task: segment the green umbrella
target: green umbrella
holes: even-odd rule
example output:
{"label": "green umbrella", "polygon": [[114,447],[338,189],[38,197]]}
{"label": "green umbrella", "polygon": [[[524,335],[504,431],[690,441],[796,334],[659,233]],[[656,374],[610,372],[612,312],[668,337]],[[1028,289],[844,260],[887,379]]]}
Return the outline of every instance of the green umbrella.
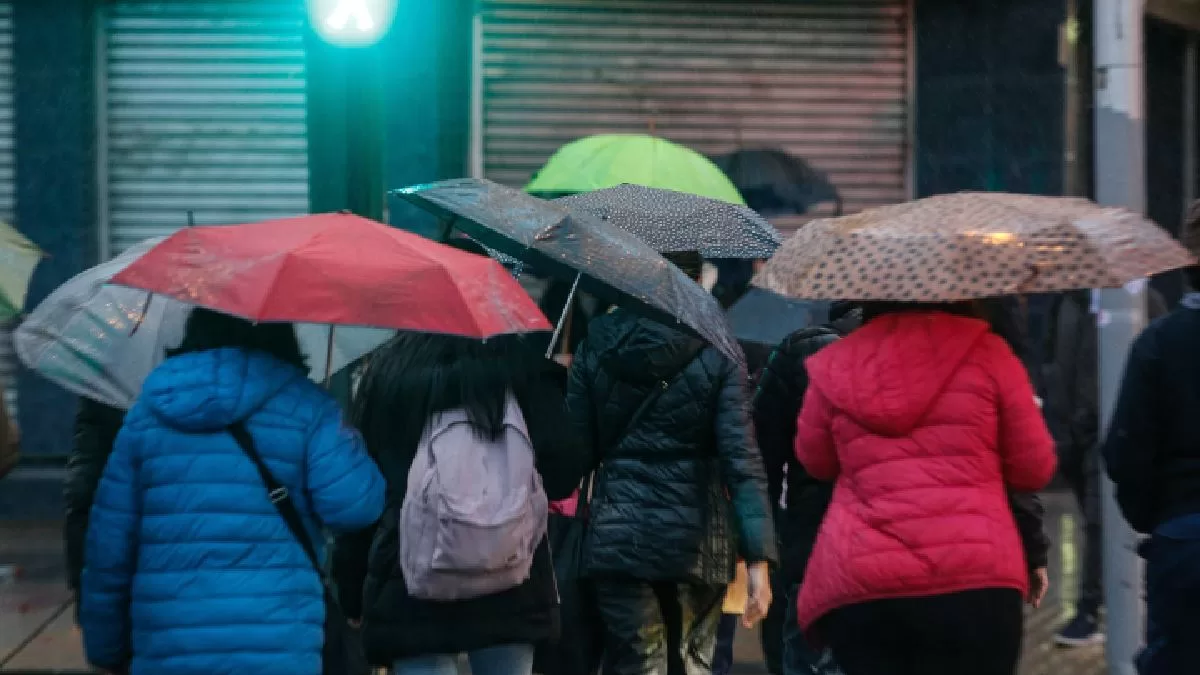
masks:
{"label": "green umbrella", "polygon": [[40,249],[8,224],[0,222],[0,321],[10,320],[22,311],[27,293],[29,281],[34,269],[43,255]]}
{"label": "green umbrella", "polygon": [[565,145],[554,154],[526,188],[527,192],[540,195],[555,195],[572,194],[613,187],[626,183],[687,193],[744,206],[745,201],[729,178],[710,160],[689,148],[649,135],[613,135],[589,136]]}

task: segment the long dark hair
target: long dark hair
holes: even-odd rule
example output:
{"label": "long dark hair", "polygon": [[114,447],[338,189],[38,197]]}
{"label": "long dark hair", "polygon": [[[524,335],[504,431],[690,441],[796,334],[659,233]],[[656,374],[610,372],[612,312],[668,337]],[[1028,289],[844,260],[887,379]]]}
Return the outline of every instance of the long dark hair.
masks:
{"label": "long dark hair", "polygon": [[195,308],[190,314],[185,325],[185,333],[181,344],[176,348],[166,350],[167,358],[190,353],[225,348],[238,348],[266,353],[283,362],[307,371],[308,367],[292,323],[253,323],[244,319],[203,308]]}
{"label": "long dark hair", "polygon": [[351,420],[363,434],[370,452],[390,476],[402,475],[386,470],[389,465],[402,470],[407,466],[423,431],[432,415],[450,410],[463,408],[480,439],[497,439],[502,433],[508,393],[512,393],[524,412],[531,436],[537,433],[534,427],[542,421],[536,409],[544,379],[541,359],[520,336],[502,336],[484,341],[441,335],[406,333],[398,336],[371,356],[352,407]]}

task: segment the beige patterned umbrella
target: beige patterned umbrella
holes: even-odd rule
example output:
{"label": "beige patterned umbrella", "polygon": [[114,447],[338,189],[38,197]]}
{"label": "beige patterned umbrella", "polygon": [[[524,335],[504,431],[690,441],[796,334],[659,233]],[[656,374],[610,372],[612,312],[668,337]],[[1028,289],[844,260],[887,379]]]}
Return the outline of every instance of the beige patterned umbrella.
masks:
{"label": "beige patterned umbrella", "polygon": [[754,284],[794,298],[825,300],[875,300],[921,302],[947,302],[1015,294],[1118,287],[1139,278],[1195,264],[1197,259],[1160,227],[1140,215],[1124,209],[1103,207],[1084,199],[993,193],[958,193],[873,209],[844,217],[813,221],[789,238],[754,279]]}

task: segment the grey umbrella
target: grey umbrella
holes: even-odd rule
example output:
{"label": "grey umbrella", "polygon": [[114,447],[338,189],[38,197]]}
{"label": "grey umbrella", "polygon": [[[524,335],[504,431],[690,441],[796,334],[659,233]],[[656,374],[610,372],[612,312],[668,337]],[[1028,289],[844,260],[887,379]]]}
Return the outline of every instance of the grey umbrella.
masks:
{"label": "grey umbrella", "polygon": [[531,265],[548,274],[573,283],[573,287],[669,325],[680,323],[735,361],[744,364],[744,358],[715,299],[636,236],[580,212],[483,179],[456,179],[398,190],[393,193],[441,217],[445,228],[458,228],[487,247]]}
{"label": "grey umbrella", "polygon": [[769,259],[782,242],[781,236],[771,224],[750,208],[686,193],[628,184],[577,194],[554,200],[575,212],[583,212],[617,226],[637,236],[659,252],[699,251],[705,258]]}

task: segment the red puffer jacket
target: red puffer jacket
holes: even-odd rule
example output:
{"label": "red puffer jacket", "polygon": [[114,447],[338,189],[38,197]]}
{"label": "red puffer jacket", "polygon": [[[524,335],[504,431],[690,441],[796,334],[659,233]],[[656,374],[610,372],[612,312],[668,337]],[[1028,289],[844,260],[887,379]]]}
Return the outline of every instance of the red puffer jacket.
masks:
{"label": "red puffer jacket", "polygon": [[1004,486],[1023,491],[1041,490],[1051,479],[1056,465],[1053,442],[1044,423],[1025,369],[1008,347],[984,322],[937,312],[883,315],[806,361],[811,381],[799,419],[796,446],[797,457],[814,477],[835,482],[833,498],[821,528],[798,600],[800,624],[807,629],[830,611],[846,605],[878,599],[935,595],[982,588],[1028,589],[1027,568]]}

